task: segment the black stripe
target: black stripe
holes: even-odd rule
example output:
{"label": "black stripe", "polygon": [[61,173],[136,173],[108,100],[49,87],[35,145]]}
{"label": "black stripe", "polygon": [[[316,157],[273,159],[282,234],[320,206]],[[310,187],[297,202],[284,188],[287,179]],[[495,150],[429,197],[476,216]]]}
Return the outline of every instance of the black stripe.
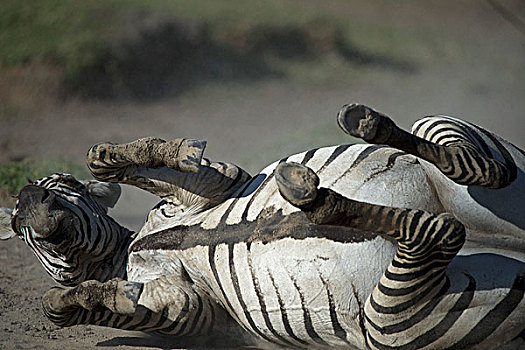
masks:
{"label": "black stripe", "polygon": [[81,324],[80,320],[82,316],[85,312],[87,310],[82,309],[78,309],[73,315],[56,315],[55,319],[62,320],[62,322],[67,322],[67,325],[76,325]]}
{"label": "black stripe", "polygon": [[311,339],[317,343],[323,345],[328,345],[319,335],[315,330],[313,326],[309,310],[308,309],[305,297],[301,291],[294,277],[290,276],[291,279],[299,295],[303,312],[303,316],[304,324],[306,330]]}
{"label": "black stripe", "polygon": [[459,122],[455,120],[449,119],[454,123],[465,129],[468,133],[473,139],[472,143],[480,147],[486,157],[494,159],[493,154],[490,148],[485,141],[479,134],[477,130],[484,131],[482,128],[473,125],[464,121]]}
{"label": "black stripe", "polygon": [[247,253],[248,257],[247,261],[252,279],[253,284],[259,303],[261,310],[260,310],[267,328],[278,340],[290,346],[295,347],[295,345],[280,335],[275,329],[272,324],[268,313],[266,307],[266,305],[259,281],[255,274],[250,255],[251,253],[249,250]]}
{"label": "black stripe", "polygon": [[330,317],[334,334],[339,338],[343,340],[347,343],[349,343],[347,340],[347,333],[341,325],[339,321],[337,316],[336,305],[332,294],[327,283],[319,272],[319,276],[326,290],[327,296],[329,303]]}
{"label": "black stripe", "polygon": [[144,315],[142,317],[141,321],[133,326],[133,330],[141,330],[141,328],[147,328],[148,323],[150,322],[153,314],[152,310],[146,309],[146,311]]}
{"label": "black stripe", "polygon": [[120,320],[122,316],[114,313],[110,311],[107,311],[108,315],[107,318],[107,322],[108,326],[112,328],[116,328],[115,326]]}
{"label": "black stripe", "polygon": [[289,321],[286,307],[277,287],[276,283],[270,271],[268,271],[268,274],[276,293],[281,313],[283,324],[285,328],[285,329],[289,336],[298,342],[305,345],[309,344],[305,341],[297,337],[294,333]]}
{"label": "black stripe", "polygon": [[318,171],[317,173],[320,173],[334,161],[352,145],[349,144],[343,144],[345,145],[341,145],[337,146],[330,156]]}
{"label": "black stripe", "polygon": [[[415,305],[430,294],[440,283],[445,282],[446,284],[446,279],[438,278],[424,290],[410,299],[394,306],[384,306],[377,303],[374,298],[372,293],[369,298],[371,307],[378,313],[393,315],[405,311]],[[392,299],[391,297],[387,299]]]}
{"label": "black stripe", "polygon": [[352,169],[358,165],[372,154],[380,149],[385,148],[388,146],[378,145],[370,145],[361,152],[359,154],[351,165],[346,169],[344,173],[332,181],[332,185],[336,183],[342,178],[346,176]]}
{"label": "black stripe", "polygon": [[442,299],[442,297],[450,286],[450,282],[446,278],[446,282],[438,293],[421,309],[409,318],[408,319],[395,324],[393,324],[381,327],[376,324],[366,315],[367,322],[375,329],[383,334],[389,334],[398,333],[406,330],[410,328],[424,320],[427,316],[431,314],[432,312]]}
{"label": "black stripe", "polygon": [[[483,164],[485,163],[485,159],[477,160],[472,158],[472,151],[463,148],[461,153],[457,156],[463,156],[464,162],[466,166],[465,170],[466,174],[463,175],[463,181],[466,183],[472,183],[474,179],[485,172],[480,168],[483,168]],[[478,167],[480,171],[480,174],[478,174]]]}
{"label": "black stripe", "polygon": [[[215,307],[217,307],[218,306],[214,303],[208,298],[207,300],[210,311],[210,321],[208,327],[209,328],[213,328],[215,324]],[[203,326],[204,328],[204,325]],[[201,330],[202,332],[202,329]]]}
{"label": "black stripe", "polygon": [[106,311],[102,313],[101,316],[97,322],[96,325],[101,326],[107,326],[113,315],[114,314],[108,311]]}
{"label": "black stripe", "polygon": [[[449,152],[445,151],[440,153],[445,157],[446,161],[447,167],[449,170],[445,170],[446,168],[440,169],[443,174],[447,176],[449,176],[455,172],[455,168],[454,161],[455,157]],[[432,160],[429,161],[432,162]]]}
{"label": "black stripe", "polygon": [[408,231],[405,225],[404,230],[403,238],[400,242],[404,244],[409,248],[418,248],[421,246],[422,236],[427,232],[420,230],[416,230],[420,220],[424,213],[424,212],[420,210],[416,210],[411,217],[407,215],[407,220],[411,220],[408,226]]}
{"label": "black stripe", "polygon": [[234,244],[229,244],[228,246],[229,256],[229,260],[230,272],[232,280],[233,285],[239,302],[246,318],[253,332],[257,333],[261,337],[270,342],[273,342],[273,340],[264,334],[257,326],[251,316],[243,299],[235,267],[234,258]]}
{"label": "black stripe", "polygon": [[[458,181],[464,182],[465,173],[468,171],[464,162],[463,159],[460,154],[457,154],[454,158],[457,164],[457,167],[455,167],[454,172],[450,177],[454,176],[454,180]],[[459,173],[458,175],[458,171],[459,169]]]}
{"label": "black stripe", "polygon": [[117,326],[121,319],[121,316],[117,314],[114,314],[115,318],[113,319],[112,320],[111,325],[110,327],[114,328],[118,328]]}
{"label": "black stripe", "polygon": [[235,311],[228,298],[225,292],[219,276],[215,262],[215,260],[216,246],[210,246],[208,249],[208,258],[209,262],[215,281],[219,287],[222,294],[224,300],[226,301],[229,313],[233,315],[236,315]]}
{"label": "black stripe", "polygon": [[302,161],[301,162],[302,165],[306,165],[308,161],[312,159],[316,152],[319,148],[314,148],[316,149],[312,149],[308,151],[307,151]]}
{"label": "black stripe", "polygon": [[79,314],[81,315],[75,323],[78,324],[86,324],[86,322],[91,313],[92,312],[87,310],[83,309],[85,310],[80,310]]}
{"label": "black stripe", "polygon": [[203,304],[201,296],[197,293],[195,293],[195,294],[197,298],[197,313],[194,315],[192,324],[186,334],[193,335],[194,330],[195,331],[199,321],[203,322],[204,321],[200,319],[203,311]]}
{"label": "black stripe", "polygon": [[125,327],[129,326],[127,325],[132,322],[134,318],[133,316],[127,316],[123,319],[122,319],[120,323],[114,328],[126,329]]}
{"label": "black stripe", "polygon": [[518,276],[515,280],[513,285],[507,295],[475,325],[465,337],[448,349],[464,349],[479,343],[493,333],[515,309],[519,304],[523,298],[525,289],[525,276]]}
{"label": "black stripe", "polygon": [[480,131],[486,136],[494,143],[504,160],[506,166],[510,174],[510,178],[509,179],[511,182],[515,180],[517,176],[517,167],[515,162],[511,155],[502,143],[491,133],[481,128],[480,127]]}
{"label": "black stripe", "polygon": [[[436,143],[438,142],[432,140],[432,139],[428,138],[428,134],[432,131],[435,131],[436,127],[438,130],[434,135],[441,133],[441,130],[448,130],[452,129],[456,133],[460,135],[464,138],[463,142],[467,141],[468,142],[474,143],[474,141],[469,135],[472,133],[464,133],[456,129],[459,127],[460,130],[464,130],[461,124],[458,124],[455,120],[442,116],[436,118],[443,118],[432,123],[425,131],[422,137],[424,139]],[[440,127],[444,125],[453,125],[453,128],[446,126],[442,128]]]}
{"label": "black stripe", "polygon": [[[239,194],[234,200],[232,200],[228,207],[222,216],[218,226],[221,226],[226,225],[226,221],[231,212],[236,205],[237,203],[240,199],[248,196],[247,192],[250,188],[253,182],[259,181],[263,182],[262,177],[266,178],[266,175],[262,174],[258,174],[250,179],[245,185],[243,185]],[[259,185],[258,184],[257,188],[261,186]]]}
{"label": "black stripe", "polygon": [[[392,272],[387,269],[384,276],[391,280],[403,282],[404,281],[410,281],[425,275],[432,269],[441,268],[449,263],[448,261],[444,262],[434,262],[428,265],[424,268],[420,270],[415,269],[409,273],[396,273]],[[402,267],[404,266],[399,266]]]}
{"label": "black stripe", "polygon": [[380,350],[389,350],[393,349],[400,350],[419,349],[429,345],[442,337],[454,324],[468,307],[473,297],[476,287],[475,280],[469,275],[465,275],[469,278],[469,283],[466,289],[461,294],[454,306],[449,310],[444,318],[434,327],[405,345],[399,346],[390,346],[379,343],[373,337],[369,337],[372,344]]}
{"label": "black stripe", "polygon": [[412,134],[414,135],[418,135],[417,134],[423,125],[425,125],[431,121],[429,120],[423,122],[424,119],[436,118],[436,116],[425,116],[416,121],[417,123],[419,120],[419,125],[415,128],[412,130]]}
{"label": "black stripe", "polygon": [[418,256],[419,257],[410,256],[411,252],[398,251],[395,257],[396,259],[392,259],[391,266],[404,269],[420,268],[429,263],[439,263],[432,266],[437,267],[441,261],[445,264],[449,262],[452,259],[448,259],[443,256],[444,252],[440,250],[435,250],[423,256],[424,257]]}
{"label": "black stripe", "polygon": [[[457,124],[453,124],[453,127],[446,127],[440,128],[439,132],[434,135],[434,140],[429,140],[437,144],[444,145],[442,140],[448,138],[454,138],[456,143],[458,141],[464,144],[466,139],[468,143],[473,143],[471,138],[467,134],[463,133],[464,129],[458,128]],[[436,138],[437,134],[440,136]],[[452,142],[451,140],[447,142]]]}
{"label": "black stripe", "polygon": [[[449,124],[449,122],[438,119],[438,120],[432,122],[426,129],[421,137],[426,140],[430,140],[428,136],[430,132],[435,130],[438,126],[445,124]],[[419,129],[418,130],[419,132]]]}
{"label": "black stripe", "polygon": [[96,323],[97,319],[99,319],[99,318],[101,315],[102,317],[101,312],[90,311],[90,316],[86,323],[86,324],[91,325]]}
{"label": "black stripe", "polygon": [[167,317],[169,309],[169,306],[165,306],[160,313],[156,313],[159,317],[158,322],[153,325],[148,329],[150,330],[155,330],[161,328],[161,327],[164,323],[168,321]]}
{"label": "black stripe", "polygon": [[[267,175],[267,176],[263,182],[252,195],[246,206],[244,211],[241,217],[241,221],[246,221],[249,209],[256,198],[262,191],[273,178],[274,176],[274,172],[270,173],[272,174]],[[280,160],[278,164],[283,163],[287,161],[288,157],[287,157]]]}
{"label": "black stripe", "polygon": [[190,311],[194,311],[190,309],[190,300],[189,296],[185,293],[185,294],[187,298],[188,307],[187,311],[183,308],[177,318],[176,322],[177,324],[181,324],[181,326],[175,334],[175,335],[179,336],[184,334],[185,330],[188,325],[190,320],[189,317],[187,318],[182,322],[181,322],[184,317],[189,316],[191,316]]}
{"label": "black stripe", "polygon": [[385,295],[390,296],[404,296],[413,293],[418,290],[422,288],[426,285],[432,280],[440,277],[443,273],[443,271],[438,271],[433,273],[432,273],[424,279],[408,287],[402,288],[393,288],[387,287],[380,282],[377,285],[380,292]]}
{"label": "black stripe", "polygon": [[185,302],[178,315],[176,319],[167,327],[160,330],[158,331],[167,334],[171,334],[175,328],[179,325],[181,320],[187,315],[189,311],[190,301],[189,296],[185,293],[184,292]]}

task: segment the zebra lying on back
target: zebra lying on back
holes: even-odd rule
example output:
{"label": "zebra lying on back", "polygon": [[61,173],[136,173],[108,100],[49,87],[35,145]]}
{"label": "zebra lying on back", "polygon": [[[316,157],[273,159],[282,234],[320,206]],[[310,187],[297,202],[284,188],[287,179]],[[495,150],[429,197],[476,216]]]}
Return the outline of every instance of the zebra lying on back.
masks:
{"label": "zebra lying on back", "polygon": [[22,188],[12,218],[12,229],[29,245],[50,275],[67,289],[54,287],[43,296],[44,311],[51,321],[62,326],[89,324],[167,334],[177,339],[220,333],[232,334],[232,327],[266,344],[300,348],[417,349],[469,348],[492,349],[505,343],[522,344],[525,333],[525,277],[523,197],[525,154],[513,145],[469,123],[448,117],[429,117],[416,122],[412,135],[401,130],[386,116],[360,104],[343,107],[337,118],[344,131],[377,145],[344,145],[321,148],[293,155],[271,165],[253,178],[236,165],[202,159],[205,142],[179,139],[167,142],[149,137],[125,145],[97,144],[88,151],[88,166],[97,180],[135,185],[161,197],[161,202],[150,212],[143,228],[137,235],[122,227],[105,213],[118,197],[118,187],[105,183],[82,184],[69,175],[55,174]]}

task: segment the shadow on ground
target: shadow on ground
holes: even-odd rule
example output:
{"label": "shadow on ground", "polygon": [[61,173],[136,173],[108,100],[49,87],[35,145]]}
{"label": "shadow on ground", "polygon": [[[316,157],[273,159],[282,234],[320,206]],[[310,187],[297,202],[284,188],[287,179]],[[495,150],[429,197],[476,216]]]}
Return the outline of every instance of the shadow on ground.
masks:
{"label": "shadow on ground", "polygon": [[105,42],[102,55],[91,65],[83,69],[77,76],[66,78],[65,91],[91,98],[123,98],[144,99],[176,95],[197,85],[213,81],[238,81],[285,77],[285,73],[273,63],[277,60],[312,60],[319,59],[328,54],[336,54],[344,60],[354,64],[379,66],[408,73],[415,70],[415,66],[411,63],[392,58],[368,54],[343,41],[340,29],[328,22],[317,21],[295,26],[260,25],[246,28],[234,28],[230,34],[217,37],[206,24],[179,18],[166,14],[142,10],[130,12],[124,21],[133,25],[123,25],[128,29],[114,39],[110,39]]}

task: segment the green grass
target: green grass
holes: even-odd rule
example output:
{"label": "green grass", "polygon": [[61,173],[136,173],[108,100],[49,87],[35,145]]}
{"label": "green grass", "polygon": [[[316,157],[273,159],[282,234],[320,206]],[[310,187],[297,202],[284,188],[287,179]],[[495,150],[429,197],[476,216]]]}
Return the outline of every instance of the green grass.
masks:
{"label": "green grass", "polygon": [[[347,14],[335,15],[313,5],[303,6],[302,1],[284,0],[246,0],[242,1],[232,0],[209,1],[205,0],[153,0],[146,2],[139,0],[3,0],[0,6],[0,67],[17,65],[33,60],[51,61],[63,68],[67,79],[74,80],[82,70],[100,63],[101,58],[108,53],[110,43],[125,38],[133,24],[129,22],[129,13],[147,11],[184,18],[207,24],[213,39],[219,42],[236,41],[235,36],[243,35],[255,28],[283,28],[313,26],[317,23],[330,23],[342,33],[344,42],[367,54],[403,60],[420,60],[435,56],[436,50],[454,51],[443,38],[443,43],[428,40],[429,36],[424,33],[415,34],[406,30],[387,28],[378,23],[364,23],[355,18],[348,18]],[[444,56],[440,51],[440,59]]]}
{"label": "green grass", "polygon": [[15,196],[23,186],[27,184],[29,180],[33,181],[49,175],[56,172],[61,172],[70,173],[79,179],[86,178],[88,174],[86,170],[69,161],[53,159],[39,161],[27,160],[16,162],[9,162],[4,164],[0,164],[0,192],[3,192],[3,196]]}
{"label": "green grass", "polygon": [[111,11],[110,7],[102,1],[71,1],[49,0],[36,1],[26,0],[19,1],[3,0],[0,15],[0,63],[5,67],[27,62],[34,59],[54,62],[64,67],[67,72],[73,73],[80,68],[95,61],[103,50],[99,43],[99,39],[104,32],[103,20],[105,16],[95,16],[95,9],[102,5],[101,11],[105,12],[104,6]]}

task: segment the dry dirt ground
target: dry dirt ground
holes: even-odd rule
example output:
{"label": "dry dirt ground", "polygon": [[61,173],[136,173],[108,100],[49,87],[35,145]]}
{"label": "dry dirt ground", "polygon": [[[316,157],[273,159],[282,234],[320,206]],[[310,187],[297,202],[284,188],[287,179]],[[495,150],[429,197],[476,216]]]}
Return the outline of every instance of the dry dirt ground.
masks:
{"label": "dry dirt ground", "polygon": [[[342,104],[357,101],[374,106],[391,115],[406,129],[419,116],[431,114],[456,115],[475,122],[514,142],[519,147],[525,147],[525,33],[505,20],[484,1],[433,1],[429,10],[391,5],[386,9],[375,6],[333,9],[353,11],[370,20],[433,29],[436,35],[457,35],[475,51],[459,51],[456,57],[420,67],[413,73],[396,72],[382,67],[366,68],[363,73],[356,67],[347,79],[333,83],[312,84],[281,79],[236,83],[217,82],[198,87],[177,96],[141,102],[125,101],[100,102],[71,99],[61,104],[51,103],[28,111],[0,117],[0,161],[30,155],[34,157],[65,157],[80,163],[90,145],[102,141],[128,141],[144,136],[155,135],[163,138],[188,137],[208,140],[207,157],[244,165],[252,173],[274,159],[308,147],[344,142],[346,138],[336,127],[335,115]],[[111,330],[88,326],[59,329],[45,319],[40,306],[41,295],[54,284],[27,247],[20,240],[0,241],[0,349],[78,349],[91,348],[146,349],[177,348],[177,343],[137,333]],[[126,187],[118,206],[110,212],[119,222],[138,230],[155,198]],[[524,6],[511,1],[515,14],[525,19]],[[328,6],[329,2],[319,2],[318,6]]]}

